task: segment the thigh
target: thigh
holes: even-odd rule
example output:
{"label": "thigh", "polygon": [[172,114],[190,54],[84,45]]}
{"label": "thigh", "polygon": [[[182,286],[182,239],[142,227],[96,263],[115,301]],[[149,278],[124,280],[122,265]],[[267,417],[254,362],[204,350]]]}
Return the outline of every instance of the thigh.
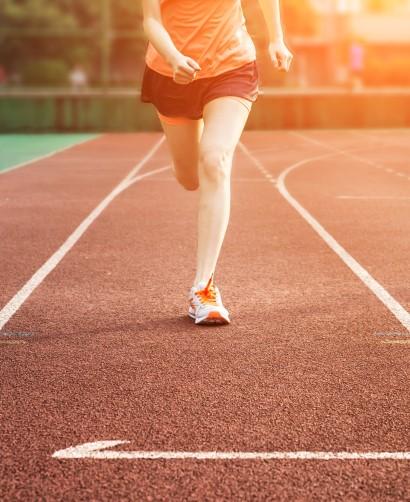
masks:
{"label": "thigh", "polygon": [[182,121],[173,120],[169,121],[159,117],[174,164],[175,171],[187,171],[191,169],[195,171],[197,168],[199,152],[199,145],[204,125],[202,119],[196,120],[192,120],[186,119]]}
{"label": "thigh", "polygon": [[204,129],[200,144],[201,151],[206,150],[217,150],[225,154],[233,154],[244,128],[250,112],[252,104],[250,101],[234,96],[224,96],[213,99],[205,104],[203,113],[204,121]]}

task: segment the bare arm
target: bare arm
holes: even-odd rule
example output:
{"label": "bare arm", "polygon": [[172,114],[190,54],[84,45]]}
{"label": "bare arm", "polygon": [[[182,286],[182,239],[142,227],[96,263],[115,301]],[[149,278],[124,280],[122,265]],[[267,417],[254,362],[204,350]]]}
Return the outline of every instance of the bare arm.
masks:
{"label": "bare arm", "polygon": [[150,41],[155,48],[164,58],[169,64],[178,57],[179,53],[172,40],[169,34],[164,27],[162,23],[159,0],[143,0],[142,6],[143,8],[143,25],[144,31]]}
{"label": "bare arm", "polygon": [[160,6],[160,0],[143,0],[142,4],[143,12],[143,29],[148,39],[155,48],[173,69],[174,77],[175,82],[184,84],[188,83],[194,79],[196,71],[200,71],[200,67],[196,61],[189,57],[183,55],[175,46],[168,32],[165,28],[162,22]]}
{"label": "bare arm", "polygon": [[282,28],[281,21],[280,9],[279,0],[258,0],[267,26],[269,39],[270,42],[275,42],[283,40],[283,32]]}
{"label": "bare arm", "polygon": [[269,41],[269,52],[274,65],[280,70],[288,71],[291,61],[293,56],[287,48],[284,42],[283,32],[281,20],[280,5],[279,0],[258,0],[267,26]]}

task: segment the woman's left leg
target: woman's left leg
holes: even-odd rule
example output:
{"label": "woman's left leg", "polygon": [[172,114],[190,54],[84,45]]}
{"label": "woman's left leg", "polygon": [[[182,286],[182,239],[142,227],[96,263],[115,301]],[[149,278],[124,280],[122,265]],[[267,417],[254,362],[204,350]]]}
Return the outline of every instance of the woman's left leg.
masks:
{"label": "woman's left leg", "polygon": [[215,269],[229,221],[230,209],[230,179],[233,155],[247,120],[252,103],[245,99],[232,96],[225,96],[211,100],[205,105],[203,113],[204,127],[199,149],[199,163],[198,167],[199,183],[198,241],[197,248],[197,270],[194,284],[209,279]]}

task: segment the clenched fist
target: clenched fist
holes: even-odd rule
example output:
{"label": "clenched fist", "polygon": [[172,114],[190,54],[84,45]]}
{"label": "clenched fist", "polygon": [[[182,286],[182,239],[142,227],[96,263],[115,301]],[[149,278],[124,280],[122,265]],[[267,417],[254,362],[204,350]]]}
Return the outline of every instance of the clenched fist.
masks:
{"label": "clenched fist", "polygon": [[292,60],[293,56],[284,43],[281,39],[280,41],[270,43],[268,48],[271,59],[275,67],[280,71],[288,71]]}
{"label": "clenched fist", "polygon": [[193,59],[187,56],[180,54],[176,59],[171,62],[173,73],[173,79],[176,83],[181,84],[189,84],[195,79],[197,72],[201,70],[201,68],[197,62]]}

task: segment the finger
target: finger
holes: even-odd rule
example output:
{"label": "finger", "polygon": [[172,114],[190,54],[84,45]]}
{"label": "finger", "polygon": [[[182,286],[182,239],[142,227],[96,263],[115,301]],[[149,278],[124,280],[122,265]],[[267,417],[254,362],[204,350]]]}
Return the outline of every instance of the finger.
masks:
{"label": "finger", "polygon": [[288,55],[284,55],[282,59],[282,66],[286,72],[287,71],[288,71],[290,66],[291,58],[292,57]]}
{"label": "finger", "polygon": [[274,55],[271,56],[271,59],[273,64],[275,68],[278,68],[279,66],[279,62],[277,57],[275,53]]}
{"label": "finger", "polygon": [[193,79],[192,76],[189,76],[185,74],[175,74],[174,76],[174,80],[176,83],[185,84],[191,83]]}
{"label": "finger", "polygon": [[189,66],[191,66],[194,70],[199,71],[201,70],[201,68],[200,66],[195,60],[191,58],[187,58],[186,62],[187,62]]}
{"label": "finger", "polygon": [[185,81],[192,81],[194,78],[194,73],[178,72],[177,74],[180,78],[181,79]]}
{"label": "finger", "polygon": [[282,71],[286,69],[286,60],[281,54],[278,58],[278,69]]}
{"label": "finger", "polygon": [[187,65],[185,66],[180,66],[176,69],[175,74],[190,78],[192,78],[192,77],[194,73],[196,71],[189,66]]}
{"label": "finger", "polygon": [[190,81],[186,79],[182,78],[180,76],[175,78],[174,77],[174,81],[178,84],[183,84],[185,85],[190,83]]}

